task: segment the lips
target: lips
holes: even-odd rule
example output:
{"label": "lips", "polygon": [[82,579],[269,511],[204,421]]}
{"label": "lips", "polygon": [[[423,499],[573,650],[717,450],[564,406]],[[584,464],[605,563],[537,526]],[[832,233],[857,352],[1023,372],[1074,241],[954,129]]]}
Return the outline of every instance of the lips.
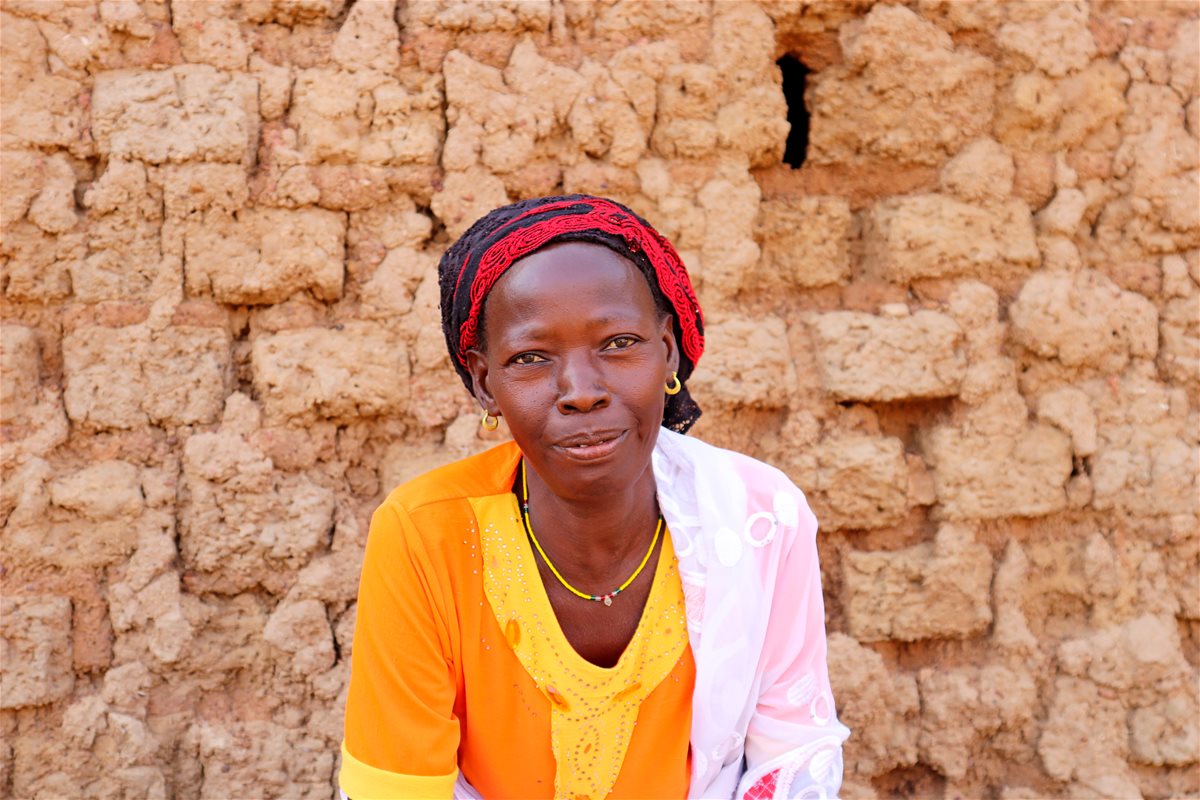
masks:
{"label": "lips", "polygon": [[564,438],[555,444],[555,448],[561,453],[572,460],[581,461],[592,461],[604,458],[614,452],[626,436],[626,431],[620,430],[596,431],[577,434]]}

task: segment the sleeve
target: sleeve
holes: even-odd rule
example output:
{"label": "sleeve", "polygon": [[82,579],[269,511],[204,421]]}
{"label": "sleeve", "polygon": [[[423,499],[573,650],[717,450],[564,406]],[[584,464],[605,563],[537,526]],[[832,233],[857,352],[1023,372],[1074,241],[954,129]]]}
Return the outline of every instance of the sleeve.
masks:
{"label": "sleeve", "polygon": [[425,550],[420,547],[415,527],[404,507],[385,501],[372,518],[360,579],[339,781],[342,792],[353,800],[384,800],[388,798],[451,798],[458,771],[456,762],[461,728],[454,714],[457,681],[448,624],[454,614]]}
{"label": "sleeve", "polygon": [[828,674],[824,608],[815,538],[817,523],[802,497],[798,500],[801,511],[799,531],[780,567],[767,630],[763,666],[764,677],[756,708],[748,724],[745,746],[746,769],[735,796],[739,800],[810,798],[824,800],[838,796],[842,777],[842,744],[851,732],[837,720]]}

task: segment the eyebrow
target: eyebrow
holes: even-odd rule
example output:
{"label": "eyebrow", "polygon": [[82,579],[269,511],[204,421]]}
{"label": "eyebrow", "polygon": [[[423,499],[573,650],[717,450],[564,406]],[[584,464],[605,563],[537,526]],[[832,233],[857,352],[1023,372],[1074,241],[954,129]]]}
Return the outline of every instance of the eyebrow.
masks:
{"label": "eyebrow", "polygon": [[[541,324],[540,320],[531,319],[519,321],[509,326],[505,338],[524,338],[539,339],[547,337],[554,329],[550,326]],[[587,321],[590,327],[599,328],[617,325],[631,325],[639,321],[636,314],[605,314]]]}

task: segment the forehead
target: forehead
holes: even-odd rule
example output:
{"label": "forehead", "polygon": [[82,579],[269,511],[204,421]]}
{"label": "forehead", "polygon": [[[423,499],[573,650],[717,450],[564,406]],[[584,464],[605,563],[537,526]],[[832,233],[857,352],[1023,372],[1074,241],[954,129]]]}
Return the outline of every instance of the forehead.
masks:
{"label": "forehead", "polygon": [[630,261],[607,247],[584,242],[567,242],[549,246],[515,262],[493,288],[488,298],[488,315],[493,318],[501,305],[516,311],[541,312],[546,307],[604,305],[609,311],[624,307],[628,313],[654,312],[654,300],[647,279]]}

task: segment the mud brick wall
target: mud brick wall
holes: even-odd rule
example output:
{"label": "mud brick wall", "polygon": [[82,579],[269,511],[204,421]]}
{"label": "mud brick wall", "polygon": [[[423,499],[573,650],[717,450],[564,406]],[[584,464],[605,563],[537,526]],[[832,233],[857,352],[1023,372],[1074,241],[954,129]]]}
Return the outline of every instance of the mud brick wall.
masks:
{"label": "mud brick wall", "polygon": [[[1200,794],[1200,522],[1197,517],[1200,408],[1199,10],[1194,2],[833,2],[705,0],[3,0],[0,279],[2,338],[0,795],[15,797],[329,798],[333,790],[360,561],[370,512],[391,486],[431,466],[491,445],[443,352],[433,268],[443,249],[481,212],[510,200],[551,192],[599,192],[631,204],[678,244],[709,316],[709,347],[692,388],[707,410],[696,435],[777,463],[806,491],[819,516],[834,688],[848,725],[846,797],[1176,797]],[[786,154],[789,110],[808,141]]]}

